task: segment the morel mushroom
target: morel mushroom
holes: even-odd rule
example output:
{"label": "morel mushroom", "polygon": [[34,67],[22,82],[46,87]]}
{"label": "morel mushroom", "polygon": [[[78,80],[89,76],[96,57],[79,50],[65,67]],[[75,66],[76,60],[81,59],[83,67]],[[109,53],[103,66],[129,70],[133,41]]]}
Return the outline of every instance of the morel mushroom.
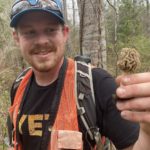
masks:
{"label": "morel mushroom", "polygon": [[127,74],[132,73],[134,73],[135,72],[137,68],[139,68],[141,64],[140,59],[140,55],[136,49],[132,48],[123,48],[120,53],[118,61],[117,60],[117,65],[123,72]]}

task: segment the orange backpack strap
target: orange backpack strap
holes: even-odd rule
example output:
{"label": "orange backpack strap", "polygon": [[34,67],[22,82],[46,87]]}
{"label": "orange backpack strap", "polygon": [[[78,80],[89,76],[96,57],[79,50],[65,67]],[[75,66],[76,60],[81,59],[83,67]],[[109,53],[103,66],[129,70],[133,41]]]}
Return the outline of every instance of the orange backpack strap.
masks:
{"label": "orange backpack strap", "polygon": [[32,74],[32,70],[29,70],[22,80],[21,81],[21,82],[18,89],[17,90],[15,95],[13,104],[10,108],[9,110],[13,116],[11,116],[13,121],[14,127],[16,127],[15,123],[16,125],[16,117],[18,113],[20,104],[24,93],[25,89],[30,78]]}
{"label": "orange backpack strap", "polygon": [[82,138],[82,133],[80,132],[79,131],[77,113],[76,105],[75,84],[75,64],[73,60],[69,59],[64,82],[62,91],[61,98],[57,114],[53,127],[50,130],[51,134],[50,147],[51,150],[56,150],[57,148],[57,147],[61,149],[76,149],[81,150],[82,148],[83,143]]}
{"label": "orange backpack strap", "polygon": [[75,64],[73,60],[69,59],[68,60],[68,64],[64,81],[61,97],[60,103],[59,105],[57,117],[56,116],[55,122],[53,128],[55,130],[59,129],[60,130],[70,130],[77,131],[79,130],[78,126],[77,111],[76,106],[75,84]]}
{"label": "orange backpack strap", "polygon": [[[13,103],[9,109],[9,115],[8,119],[10,119],[8,123],[10,123],[10,121],[11,121],[13,125],[10,125],[12,128],[10,132],[11,132],[11,135],[8,136],[12,138],[12,141],[10,138],[10,144],[14,144],[14,148],[15,150],[17,145],[18,146],[17,140],[16,137],[16,126],[17,118],[19,111],[20,104],[22,100],[23,95],[26,88],[28,82],[32,74],[32,69],[30,69],[22,79],[19,85],[19,87],[16,91],[16,92]],[[8,127],[8,132],[9,130],[9,125]],[[13,131],[13,136],[12,134]],[[9,132],[8,134],[10,134]]]}

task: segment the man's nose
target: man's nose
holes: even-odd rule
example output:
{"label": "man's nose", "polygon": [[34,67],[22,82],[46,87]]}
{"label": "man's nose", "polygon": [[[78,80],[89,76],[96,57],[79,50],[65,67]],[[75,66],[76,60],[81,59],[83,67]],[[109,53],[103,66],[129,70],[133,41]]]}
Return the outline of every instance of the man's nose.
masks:
{"label": "man's nose", "polygon": [[49,39],[47,35],[43,34],[38,34],[36,39],[35,42],[36,44],[43,45],[47,45],[49,43]]}

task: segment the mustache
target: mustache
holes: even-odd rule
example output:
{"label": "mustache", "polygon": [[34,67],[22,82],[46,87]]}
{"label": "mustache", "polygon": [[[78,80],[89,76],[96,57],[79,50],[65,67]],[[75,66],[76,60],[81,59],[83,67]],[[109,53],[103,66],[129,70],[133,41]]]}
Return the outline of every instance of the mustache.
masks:
{"label": "mustache", "polygon": [[56,46],[52,44],[47,44],[49,45],[33,45],[31,49],[30,50],[30,54],[37,54],[43,52],[50,52],[58,50],[57,49],[57,47]]}

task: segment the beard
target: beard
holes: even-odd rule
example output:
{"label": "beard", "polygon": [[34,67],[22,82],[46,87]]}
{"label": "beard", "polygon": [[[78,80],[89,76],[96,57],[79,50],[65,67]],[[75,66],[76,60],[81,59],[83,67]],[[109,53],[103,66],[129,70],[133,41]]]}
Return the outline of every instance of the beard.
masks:
{"label": "beard", "polygon": [[59,55],[57,51],[58,51],[58,49],[56,45],[52,44],[47,44],[49,45],[33,45],[33,48],[32,46],[28,54],[28,55],[25,56],[25,58],[27,61],[32,67],[33,68],[39,72],[43,72],[44,73],[48,72],[57,67],[62,59],[62,55]]}

